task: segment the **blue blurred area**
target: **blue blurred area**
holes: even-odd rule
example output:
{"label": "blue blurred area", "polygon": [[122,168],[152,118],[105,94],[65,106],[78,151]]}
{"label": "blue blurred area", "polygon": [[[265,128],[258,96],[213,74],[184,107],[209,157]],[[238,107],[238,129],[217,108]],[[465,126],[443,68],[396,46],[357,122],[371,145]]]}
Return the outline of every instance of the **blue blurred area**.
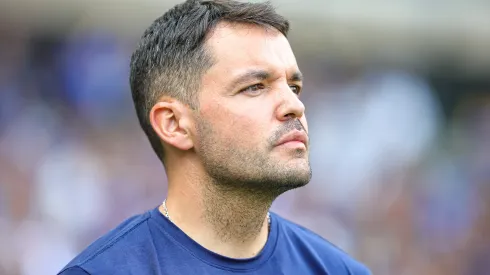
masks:
{"label": "blue blurred area", "polygon": [[[428,68],[418,71],[399,66],[353,65],[346,62],[330,62],[320,57],[298,57],[307,78],[307,91],[304,98],[311,131],[313,180],[306,188],[286,193],[274,203],[274,211],[317,232],[364,262],[378,275],[407,274],[489,274],[490,249],[490,84],[485,76],[468,77],[456,74],[449,69]],[[0,274],[53,274],[88,244],[127,217],[158,205],[166,196],[165,174],[137,122],[128,85],[129,60],[135,41],[102,31],[53,34],[16,32],[0,33],[0,270]]]}

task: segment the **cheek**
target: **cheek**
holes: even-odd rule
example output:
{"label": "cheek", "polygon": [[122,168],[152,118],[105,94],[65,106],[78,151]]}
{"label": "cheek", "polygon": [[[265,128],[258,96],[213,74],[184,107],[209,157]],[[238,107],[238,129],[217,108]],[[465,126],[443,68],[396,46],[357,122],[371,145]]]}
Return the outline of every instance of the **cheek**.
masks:
{"label": "cheek", "polygon": [[237,142],[245,144],[253,142],[260,134],[259,128],[256,120],[246,115],[236,114],[230,113],[228,116],[223,118],[229,123],[224,123],[225,126],[223,130],[229,133],[233,138]]}
{"label": "cheek", "polygon": [[263,135],[264,131],[258,113],[251,112],[249,113],[239,113],[228,110],[220,110],[216,113],[220,115],[215,116],[216,120],[217,134],[221,135],[219,138],[234,145],[238,145],[247,147],[256,146],[260,143],[260,139]]}
{"label": "cheek", "polygon": [[225,145],[245,147],[263,147],[264,141],[268,140],[270,134],[274,130],[270,128],[273,124],[269,118],[273,117],[271,108],[265,108],[264,100],[256,101],[249,99],[247,101],[235,99],[231,99],[227,102],[217,100],[205,102],[201,102],[200,116],[210,124],[212,130],[213,139],[218,140]]}

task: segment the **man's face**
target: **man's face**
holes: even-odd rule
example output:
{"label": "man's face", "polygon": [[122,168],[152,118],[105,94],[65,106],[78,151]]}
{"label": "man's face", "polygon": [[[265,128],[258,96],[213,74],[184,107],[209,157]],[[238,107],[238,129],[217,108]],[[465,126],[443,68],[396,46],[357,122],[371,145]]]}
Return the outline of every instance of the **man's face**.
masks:
{"label": "man's face", "polygon": [[[257,190],[281,192],[307,184],[312,176],[309,161],[309,141],[306,135],[308,131],[303,105],[299,98],[302,86],[301,75],[291,48],[286,38],[278,31],[250,25],[234,24],[219,24],[205,44],[216,62],[203,76],[199,102],[200,106],[196,116],[197,135],[195,149],[209,175],[218,183],[226,187],[238,187]],[[279,145],[289,134],[294,141]],[[297,142],[302,138],[306,138],[306,142]]]}

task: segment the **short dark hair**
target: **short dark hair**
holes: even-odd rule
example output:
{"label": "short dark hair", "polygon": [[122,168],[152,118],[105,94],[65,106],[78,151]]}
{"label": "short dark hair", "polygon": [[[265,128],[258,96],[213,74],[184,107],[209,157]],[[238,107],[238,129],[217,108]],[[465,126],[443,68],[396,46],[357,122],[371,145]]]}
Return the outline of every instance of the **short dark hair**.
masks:
{"label": "short dark hair", "polygon": [[213,65],[213,58],[204,46],[206,36],[218,23],[223,22],[253,24],[267,28],[271,27],[276,29],[286,36],[289,30],[289,21],[277,13],[269,2],[259,3],[244,3],[227,0],[206,1],[192,0],[187,1],[177,5],[155,20],[145,31],[136,50],[132,53],[130,68],[130,86],[137,115],[141,126],[159,159],[163,162],[164,156],[164,150],[160,139],[151,126],[149,114],[153,106],[161,95],[173,97],[194,109],[198,108],[198,95],[202,74]]}

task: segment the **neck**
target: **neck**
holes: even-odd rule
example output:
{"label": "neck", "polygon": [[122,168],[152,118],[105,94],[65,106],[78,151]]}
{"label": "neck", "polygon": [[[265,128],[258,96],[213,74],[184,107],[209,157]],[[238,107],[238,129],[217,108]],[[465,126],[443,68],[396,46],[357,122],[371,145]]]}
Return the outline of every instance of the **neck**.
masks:
{"label": "neck", "polygon": [[214,230],[218,238],[221,242],[233,244],[253,242],[258,238],[267,239],[268,231],[268,224],[263,221],[267,219],[267,214],[273,199],[265,198],[261,198],[249,192],[233,190],[225,190],[221,188],[216,188],[216,186],[212,186],[205,189],[203,203],[204,207],[203,215],[204,219]]}
{"label": "neck", "polygon": [[[205,182],[201,180],[195,181],[195,177],[189,176],[175,180],[180,182],[172,182],[172,176],[169,175],[169,189],[166,204],[169,218],[172,222],[191,238],[205,248],[218,254],[232,258],[249,258],[258,254],[265,245],[268,237],[268,223],[267,214],[274,197],[270,196],[257,196],[257,193],[251,193],[244,190],[232,190],[228,188],[218,188],[216,184],[209,181]],[[165,210],[161,206],[160,211],[165,215]]]}

